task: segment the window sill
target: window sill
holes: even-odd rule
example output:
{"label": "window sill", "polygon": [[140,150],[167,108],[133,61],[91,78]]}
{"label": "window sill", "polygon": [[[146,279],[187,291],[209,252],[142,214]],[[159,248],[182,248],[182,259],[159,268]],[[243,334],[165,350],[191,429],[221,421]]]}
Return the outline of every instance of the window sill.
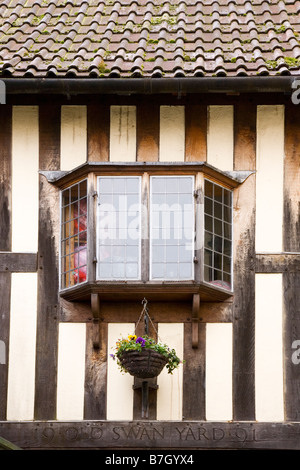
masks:
{"label": "window sill", "polygon": [[60,296],[68,301],[85,301],[89,300],[92,294],[98,294],[102,300],[112,301],[127,300],[141,300],[146,296],[148,300],[157,301],[184,301],[192,299],[195,294],[199,294],[202,301],[224,301],[232,296],[233,292],[227,289],[220,287],[216,287],[208,283],[198,283],[191,281],[163,281],[147,281],[149,282],[133,281],[129,282],[121,281],[114,282],[108,281],[90,283],[87,282],[61,291]]}

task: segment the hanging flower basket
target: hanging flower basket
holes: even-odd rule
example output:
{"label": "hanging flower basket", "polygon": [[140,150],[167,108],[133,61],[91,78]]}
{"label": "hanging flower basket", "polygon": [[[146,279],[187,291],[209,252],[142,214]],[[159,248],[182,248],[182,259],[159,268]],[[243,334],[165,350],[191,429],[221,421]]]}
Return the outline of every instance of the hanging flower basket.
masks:
{"label": "hanging flower basket", "polygon": [[119,359],[123,367],[129,374],[138,378],[153,378],[158,376],[166,365],[168,361],[167,357],[166,357],[152,349],[144,349],[140,351],[125,351],[120,355]]}
{"label": "hanging flower basket", "polygon": [[139,378],[150,378],[157,377],[166,365],[168,372],[172,374],[174,369],[178,368],[180,363],[183,363],[178,357],[174,349],[170,349],[167,345],[155,341],[154,339],[147,336],[138,337],[135,335],[129,335],[127,339],[121,339],[117,341],[115,354],[111,354],[112,358],[117,360],[118,365],[122,372],[124,372]]}

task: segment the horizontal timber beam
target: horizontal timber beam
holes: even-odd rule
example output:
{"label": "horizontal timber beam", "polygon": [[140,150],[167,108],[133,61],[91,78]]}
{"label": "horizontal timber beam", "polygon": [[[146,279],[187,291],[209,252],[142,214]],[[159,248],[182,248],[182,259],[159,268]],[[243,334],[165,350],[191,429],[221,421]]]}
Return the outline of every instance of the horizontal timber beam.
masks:
{"label": "horizontal timber beam", "polygon": [[110,449],[235,449],[283,449],[300,450],[300,422],[286,423],[248,421],[244,422],[171,421],[106,421],[76,421],[68,422],[46,421],[22,422],[0,422],[0,434],[6,439],[23,449]]}
{"label": "horizontal timber beam", "polygon": [[292,253],[285,252],[281,253],[276,253],[272,254],[262,253],[256,254],[255,267],[255,273],[277,273],[292,272],[296,272],[300,271],[300,253]]}
{"label": "horizontal timber beam", "polygon": [[37,253],[26,253],[4,252],[0,252],[0,272],[37,272]]}

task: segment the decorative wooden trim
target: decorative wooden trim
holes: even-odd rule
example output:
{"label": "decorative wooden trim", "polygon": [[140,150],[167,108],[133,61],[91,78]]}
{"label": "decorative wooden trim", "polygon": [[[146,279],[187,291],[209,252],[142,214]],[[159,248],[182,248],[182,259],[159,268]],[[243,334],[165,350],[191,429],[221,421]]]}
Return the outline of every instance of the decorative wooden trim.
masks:
{"label": "decorative wooden trim", "polygon": [[91,172],[112,175],[123,175],[125,171],[129,175],[139,175],[148,172],[152,174],[160,174],[164,175],[175,174],[195,174],[199,172],[203,172],[208,177],[214,178],[218,182],[227,186],[232,189],[237,187],[245,181],[254,171],[221,171],[210,165],[205,162],[118,162],[109,162],[88,162],[81,165],[70,171],[40,171],[47,179],[51,183],[56,184],[59,188],[63,188],[76,181],[84,177]]}
{"label": "decorative wooden trim", "polygon": [[[255,317],[255,272],[253,268],[253,262],[255,255],[255,174],[252,174],[245,183],[236,189],[234,197],[235,222],[233,227],[234,233],[234,263],[233,267],[234,279],[233,330],[233,418],[237,420],[250,420],[255,419],[255,384],[254,377]],[[234,110],[234,139],[234,170],[246,169],[255,172],[256,168],[256,106],[249,101],[242,104],[236,103]]]}
{"label": "decorative wooden trim", "polygon": [[0,272],[37,272],[37,253],[22,253],[4,252],[0,252]]}
{"label": "decorative wooden trim", "polygon": [[108,161],[109,159],[110,118],[110,107],[107,105],[99,105],[87,104],[87,159],[92,162],[103,161]]}
{"label": "decorative wooden trim", "polygon": [[[11,230],[11,189],[12,167],[12,106],[3,104],[0,108],[0,250],[11,251],[11,239],[12,235]],[[0,267],[0,340],[3,341],[5,350],[5,364],[0,364],[0,419],[6,420],[7,402],[8,368],[9,336],[10,326],[10,305],[11,275],[5,264],[3,271]],[[0,257],[0,265],[2,265]]]}
{"label": "decorative wooden trim", "polygon": [[299,314],[300,296],[300,239],[299,235],[300,213],[299,203],[300,195],[300,182],[299,163],[300,141],[299,135],[300,117],[300,108],[290,103],[285,106],[285,148],[284,171],[284,200],[283,247],[285,251],[283,262],[277,264],[284,264],[283,278],[284,306],[284,366],[285,388],[285,414],[286,420],[291,421],[299,419],[300,415],[300,396],[299,392],[300,374],[300,365],[291,359],[294,352],[295,354],[294,341],[300,340],[300,318]]}
{"label": "decorative wooden trim", "polygon": [[300,422],[288,423],[254,422],[217,422],[195,421],[150,421],[145,422],[135,421],[107,421],[88,420],[84,421],[61,422],[53,421],[19,422],[0,422],[0,431],[2,436],[25,450],[36,449],[42,450],[77,449],[172,449],[176,450],[217,449],[248,449],[299,450],[300,430]]}
{"label": "decorative wooden trim", "polygon": [[185,161],[206,161],[207,147],[207,105],[185,105]]}
{"label": "decorative wooden trim", "polygon": [[[35,398],[35,419],[56,419],[56,388],[57,366],[58,322],[58,266],[56,241],[59,231],[57,217],[59,210],[59,204],[58,191],[40,175],[39,198],[39,234],[38,257],[38,292],[37,315],[37,332]],[[43,170],[56,170],[60,168],[60,106],[45,105],[40,107],[39,114],[39,167]]]}

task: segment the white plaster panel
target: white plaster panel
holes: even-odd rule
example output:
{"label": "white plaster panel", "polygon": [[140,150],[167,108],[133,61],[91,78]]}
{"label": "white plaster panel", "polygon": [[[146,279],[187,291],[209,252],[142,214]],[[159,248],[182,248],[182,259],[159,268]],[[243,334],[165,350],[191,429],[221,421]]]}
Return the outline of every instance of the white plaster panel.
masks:
{"label": "white plaster panel", "polygon": [[37,307],[37,273],[12,273],[11,286],[11,302],[10,325],[9,352],[8,385],[7,414],[7,420],[32,420],[34,416],[35,367],[36,343]]}
{"label": "white plaster panel", "polygon": [[129,335],[134,333],[135,326],[134,323],[108,323],[108,353],[107,376],[107,420],[133,420],[133,391],[132,386],[134,382],[134,378],[129,373],[122,373],[117,365],[117,362],[110,357],[110,354],[114,354],[116,343],[119,339],[124,338],[126,339]]}
{"label": "white plaster panel", "polygon": [[232,363],[233,359],[232,340],[232,323],[210,323],[206,325],[206,419],[212,421],[232,420]]}
{"label": "white plaster panel", "polygon": [[38,176],[39,144],[38,106],[14,106],[12,112],[12,251],[19,252],[36,252],[38,245],[38,208],[39,174]]}
{"label": "white plaster panel", "polygon": [[57,420],[79,420],[83,419],[84,405],[84,391],[85,369],[86,333],[86,325],[83,323],[60,323],[59,328],[58,361],[57,390]]}
{"label": "white plaster panel", "polygon": [[257,107],[257,136],[256,189],[256,252],[281,252],[283,240],[282,228],[283,224],[283,174],[284,152],[284,105],[267,105]]}
{"label": "white plaster panel", "polygon": [[110,161],[117,162],[131,162],[136,161],[136,106],[111,106],[110,111]]}
{"label": "white plaster panel", "polygon": [[161,161],[171,162],[184,161],[185,147],[185,110],[184,106],[160,106],[160,136],[159,159]]}
{"label": "white plaster panel", "polygon": [[80,105],[81,106],[66,105],[61,107],[61,170],[69,171],[86,162],[87,158],[87,110],[86,106]]}
{"label": "white plaster panel", "polygon": [[208,124],[207,147],[207,163],[223,171],[233,171],[233,158],[234,136],[234,109],[232,105],[212,105],[208,107]]}
{"label": "white plaster panel", "polygon": [[283,321],[282,302],[282,274],[256,274],[255,301],[255,380],[256,410],[256,419],[259,421],[280,421],[284,420],[283,377],[283,334],[282,325]]}
{"label": "white plaster panel", "polygon": [[[182,400],[183,378],[183,369],[184,365],[181,364],[178,369],[175,369],[170,375],[165,367],[157,379],[158,388],[157,397],[157,420],[182,420]],[[183,344],[184,328],[182,323],[158,323],[158,335],[161,342],[167,344],[170,348],[174,348],[178,356],[182,360],[183,358]]]}

